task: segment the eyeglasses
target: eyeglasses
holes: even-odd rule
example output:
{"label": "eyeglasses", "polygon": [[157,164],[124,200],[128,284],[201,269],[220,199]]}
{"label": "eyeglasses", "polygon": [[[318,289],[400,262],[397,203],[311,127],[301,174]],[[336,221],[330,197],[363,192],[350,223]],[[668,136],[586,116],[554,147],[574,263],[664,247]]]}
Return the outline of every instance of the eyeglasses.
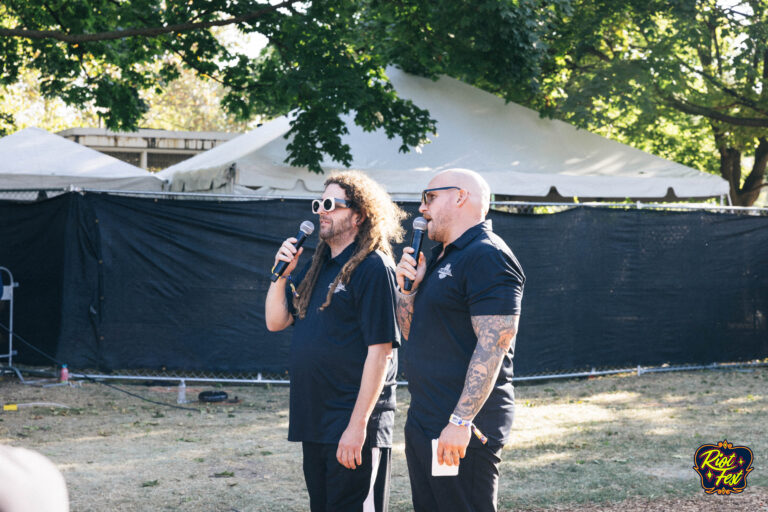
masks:
{"label": "eyeglasses", "polygon": [[429,205],[434,198],[434,194],[429,194],[432,192],[443,190],[453,189],[462,190],[460,187],[454,186],[448,186],[444,187],[440,187],[422,190],[421,200],[424,205]]}
{"label": "eyeglasses", "polygon": [[324,199],[316,199],[312,201],[312,212],[318,215],[321,209],[327,212],[331,212],[338,206],[345,208],[350,208],[350,202],[343,199],[337,198],[328,198]]}

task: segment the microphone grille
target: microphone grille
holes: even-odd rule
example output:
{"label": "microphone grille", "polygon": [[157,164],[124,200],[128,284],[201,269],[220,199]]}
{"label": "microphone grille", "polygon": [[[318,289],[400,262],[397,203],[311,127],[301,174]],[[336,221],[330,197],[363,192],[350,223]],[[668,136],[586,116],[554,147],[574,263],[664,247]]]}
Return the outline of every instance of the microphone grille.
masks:
{"label": "microphone grille", "polygon": [[315,228],[314,224],[310,221],[306,221],[302,222],[300,226],[300,231],[304,233],[308,236],[312,234]]}
{"label": "microphone grille", "polygon": [[413,229],[423,231],[427,229],[428,221],[422,217],[418,217],[414,219],[413,224]]}

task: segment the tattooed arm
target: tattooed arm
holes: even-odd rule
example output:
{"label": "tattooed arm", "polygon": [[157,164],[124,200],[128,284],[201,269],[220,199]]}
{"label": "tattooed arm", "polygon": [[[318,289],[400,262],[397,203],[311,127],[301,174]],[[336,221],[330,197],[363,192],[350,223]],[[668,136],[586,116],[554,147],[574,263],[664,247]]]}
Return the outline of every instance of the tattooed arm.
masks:
{"label": "tattooed arm", "polygon": [[513,345],[517,331],[519,315],[483,315],[471,317],[472,325],[478,340],[476,348],[470,361],[462,394],[454,411],[456,415],[464,419],[472,420],[480,410],[488,397],[497,378],[504,357]]}
{"label": "tattooed arm", "polygon": [[407,339],[409,335],[412,317],[413,316],[414,298],[414,294],[407,295],[399,291],[397,292],[396,311],[396,318],[403,338]]}
{"label": "tattooed arm", "polygon": [[[519,321],[519,315],[483,315],[470,317],[477,340],[477,344],[469,364],[462,393],[453,414],[465,420],[473,420],[487,400],[499,373],[505,354],[513,347]],[[439,463],[458,465],[459,459],[464,457],[471,435],[470,428],[449,423],[441,433],[437,453]]]}

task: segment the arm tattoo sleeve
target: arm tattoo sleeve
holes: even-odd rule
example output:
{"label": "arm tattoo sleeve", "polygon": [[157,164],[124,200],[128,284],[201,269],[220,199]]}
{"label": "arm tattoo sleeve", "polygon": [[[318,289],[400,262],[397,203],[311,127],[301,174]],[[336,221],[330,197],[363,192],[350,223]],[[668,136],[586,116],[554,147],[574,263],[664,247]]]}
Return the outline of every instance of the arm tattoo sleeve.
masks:
{"label": "arm tattoo sleeve", "polygon": [[516,337],[519,315],[483,315],[471,317],[473,328],[478,339],[477,344],[469,364],[462,393],[454,412],[458,416],[465,419],[473,419],[481,409],[488,397],[499,372],[505,354],[512,348]]}
{"label": "arm tattoo sleeve", "polygon": [[406,295],[399,292],[397,293],[396,312],[396,317],[403,337],[407,340],[409,333],[413,314],[414,298],[414,294]]}

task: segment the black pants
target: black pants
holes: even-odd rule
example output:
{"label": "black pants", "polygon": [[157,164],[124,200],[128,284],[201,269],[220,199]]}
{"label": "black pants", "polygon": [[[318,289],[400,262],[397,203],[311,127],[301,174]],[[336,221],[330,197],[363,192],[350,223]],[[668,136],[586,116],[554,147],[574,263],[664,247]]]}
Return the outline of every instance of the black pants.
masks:
{"label": "black pants", "polygon": [[458,476],[431,476],[432,460],[431,440],[407,422],[405,428],[405,450],[411,485],[414,512],[496,512],[497,502],[500,458],[502,447],[492,448],[485,446],[477,448],[468,448],[465,458],[461,459]]}
{"label": "black pants", "polygon": [[391,448],[371,448],[367,441],[362,450],[362,464],[354,470],[347,469],[336,460],[337,445],[303,442],[303,467],[305,479],[310,498],[310,508],[312,512],[387,512],[389,503]]}

